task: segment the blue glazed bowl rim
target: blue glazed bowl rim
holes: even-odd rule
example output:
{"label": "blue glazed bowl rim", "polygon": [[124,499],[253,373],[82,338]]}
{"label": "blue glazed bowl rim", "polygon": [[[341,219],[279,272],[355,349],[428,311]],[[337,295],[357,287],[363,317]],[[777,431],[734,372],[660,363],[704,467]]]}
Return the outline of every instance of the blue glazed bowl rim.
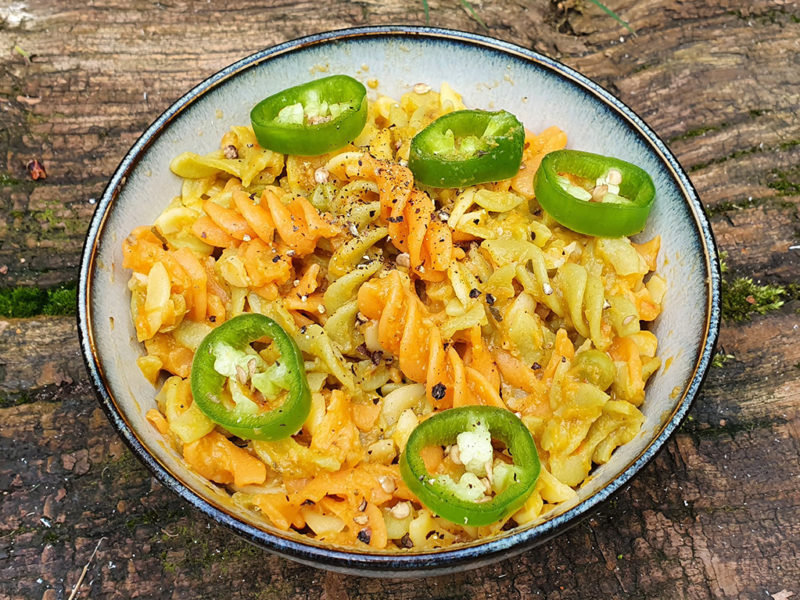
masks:
{"label": "blue glazed bowl rim", "polygon": [[[134,453],[151,471],[159,481],[204,514],[248,540],[283,556],[305,564],[354,574],[396,577],[439,573],[485,565],[521,552],[547,540],[573,525],[629,482],[659,451],[684,420],[704,380],[713,358],[720,325],[720,267],[714,237],[696,191],[675,157],[653,130],[632,110],[601,86],[562,63],[531,50],[478,34],[440,28],[409,26],[373,26],[337,30],[319,33],[278,44],[241,59],[206,79],[180,98],[156,119],[125,155],[106,188],[92,218],[82,253],[78,300],[78,324],[82,354],[101,405],[115,429]],[[104,379],[92,332],[89,295],[98,243],[107,217],[127,178],[154,140],[190,105],[225,81],[270,59],[302,48],[361,38],[375,37],[444,40],[496,51],[526,60],[582,88],[621,116],[658,155],[678,183],[689,206],[703,247],[708,288],[705,337],[691,380],[670,417],[647,447],[609,484],[571,509],[539,525],[481,542],[421,553],[378,553],[342,550],[279,536],[242,521],[193,492],[151,455],[125,419]]]}

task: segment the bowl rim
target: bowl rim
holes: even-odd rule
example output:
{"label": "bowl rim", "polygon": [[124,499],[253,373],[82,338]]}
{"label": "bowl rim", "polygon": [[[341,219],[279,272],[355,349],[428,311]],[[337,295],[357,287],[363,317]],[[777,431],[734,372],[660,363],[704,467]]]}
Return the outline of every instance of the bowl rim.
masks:
{"label": "bowl rim", "polygon": [[[131,450],[161,483],[204,514],[247,540],[286,558],[305,564],[351,574],[398,577],[442,573],[482,566],[522,552],[557,535],[590,514],[592,510],[622,488],[650,462],[684,420],[706,376],[714,354],[721,320],[719,259],[713,234],[703,207],[691,182],[673,154],[655,132],[628,106],[594,81],[556,60],[508,42],[473,33],[434,27],[388,25],[357,27],[321,32],[291,40],[263,49],[231,64],[201,82],[167,108],[142,134],[124,156],[105,189],[92,217],[82,252],[78,290],[78,328],[83,359],[100,404],[113,426]],[[196,493],[184,484],[151,454],[125,418],[103,376],[102,363],[96,349],[92,327],[90,293],[99,239],[111,209],[126,181],[152,143],[178,115],[202,97],[230,78],[271,59],[304,48],[345,41],[376,37],[442,40],[498,52],[535,64],[553,76],[568,80],[621,117],[661,160],[679,186],[690,210],[703,248],[707,290],[704,333],[700,351],[689,383],[671,414],[651,441],[610,483],[567,511],[538,525],[488,540],[432,551],[413,553],[383,553],[349,550],[303,542],[293,537],[282,537],[241,520]]]}

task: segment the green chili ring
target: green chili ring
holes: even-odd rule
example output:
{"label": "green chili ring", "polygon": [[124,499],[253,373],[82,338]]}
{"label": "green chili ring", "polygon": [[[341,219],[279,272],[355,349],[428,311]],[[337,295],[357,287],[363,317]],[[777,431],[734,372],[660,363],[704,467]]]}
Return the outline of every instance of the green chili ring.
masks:
{"label": "green chili ring", "polygon": [[506,179],[515,175],[519,170],[523,154],[525,134],[524,127],[514,115],[505,111],[491,112],[479,110],[462,110],[449,113],[437,119],[413,138],[411,142],[408,165],[418,182],[433,187],[462,187]]}
{"label": "green chili ring", "polygon": [[[258,142],[263,147],[280,153],[304,156],[316,156],[339,149],[355,139],[364,128],[367,118],[367,100],[365,86],[351,77],[343,75],[334,75],[289,88],[268,97],[257,104],[251,111],[251,123]],[[327,120],[316,123],[292,123],[280,122],[278,116],[281,110],[289,106],[299,103],[305,107],[310,102],[345,105],[342,113]]]}
{"label": "green chili ring", "polygon": [[[644,227],[655,198],[655,186],[649,174],[638,166],[619,159],[575,150],[559,150],[547,154],[543,159],[534,179],[534,190],[536,199],[542,208],[560,224],[578,233],[603,237],[618,237],[632,235],[641,231]],[[566,191],[557,181],[559,173],[567,173],[582,178],[594,180],[604,175],[611,168],[617,169],[622,175],[619,195],[630,200],[626,202],[591,202],[577,198]]]}
{"label": "green chili ring", "polygon": [[[508,410],[486,406],[467,406],[442,411],[420,423],[411,434],[400,459],[400,469],[403,480],[412,492],[418,497],[422,504],[438,515],[452,522],[464,525],[479,526],[492,524],[516,512],[532,493],[540,471],[540,463],[536,447],[530,432],[518,417]],[[470,502],[457,497],[454,492],[428,472],[420,453],[426,446],[454,444],[459,433],[466,431],[476,422],[483,422],[492,434],[492,438],[501,440],[506,446],[518,473],[516,480],[500,493],[486,502]]]}
{"label": "green chili ring", "polygon": [[[230,319],[215,329],[205,337],[198,347],[193,360],[191,372],[191,385],[193,400],[207,417],[231,433],[244,439],[273,441],[289,437],[297,432],[305,421],[310,411],[311,397],[306,377],[302,355],[294,340],[273,320],[261,314],[247,313]],[[216,357],[213,351],[215,345],[221,342],[237,348],[241,348],[267,336],[276,344],[280,354],[280,359],[287,369],[290,384],[289,393],[282,405],[271,411],[259,414],[252,414],[227,408],[220,399],[226,377],[215,370],[214,365]]]}

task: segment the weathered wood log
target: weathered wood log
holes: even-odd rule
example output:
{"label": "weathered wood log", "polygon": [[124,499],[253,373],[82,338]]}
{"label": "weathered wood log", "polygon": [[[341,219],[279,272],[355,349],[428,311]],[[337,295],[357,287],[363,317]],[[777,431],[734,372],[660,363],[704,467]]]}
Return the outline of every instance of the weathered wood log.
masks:
{"label": "weathered wood log", "polygon": [[[72,318],[0,319],[0,598],[64,598],[81,582],[76,597],[111,598],[388,598],[785,598],[800,594],[800,498],[797,494],[800,392],[799,302],[794,291],[780,309],[741,323],[725,322],[719,343],[732,358],[712,371],[683,428],[651,465],[602,509],[567,533],[524,555],[477,571],[425,581],[389,581],[337,576],[276,558],[198,516],[156,482],[122,444],[99,409],[84,372]],[[422,1],[270,3],[243,0],[233,5],[177,0],[155,3],[104,1],[82,5],[42,0],[0,5],[0,288],[21,285],[44,287],[76,280],[82,239],[97,199],[119,160],[147,125],[183,92],[221,67],[266,46],[313,32],[357,25],[425,22]],[[609,0],[605,3],[633,26],[635,37],[589,1],[471,2],[490,35],[549,54],[582,71],[619,96],[659,133],[686,167],[707,209],[731,274],[783,285],[800,283],[800,68],[800,7],[795,0],[685,2],[681,0]],[[486,33],[457,0],[429,1],[432,25]],[[44,164],[48,178],[32,180],[25,166],[35,157]]]}

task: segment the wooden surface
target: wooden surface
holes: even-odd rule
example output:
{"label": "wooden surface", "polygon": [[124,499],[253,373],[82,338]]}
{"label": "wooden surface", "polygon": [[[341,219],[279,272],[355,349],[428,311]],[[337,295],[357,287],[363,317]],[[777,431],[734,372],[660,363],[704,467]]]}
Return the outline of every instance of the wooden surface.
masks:
{"label": "wooden surface", "polygon": [[[727,253],[726,317],[720,337],[721,355],[682,429],[635,481],[579,526],[517,559],[451,577],[421,581],[392,581],[345,577],[290,563],[246,544],[193,512],[156,482],[120,442],[96,403],[80,358],[74,317],[0,318],[0,598],[159,598],[357,599],[687,598],[800,599],[800,335],[798,331],[800,256],[800,4],[790,0],[609,0],[605,2],[636,29],[635,37],[587,0],[484,1],[472,4],[491,35],[551,55],[599,82],[639,113],[669,145],[688,172],[710,214],[720,248]],[[415,0],[224,2],[193,0],[0,0],[0,288],[48,287],[77,280],[81,243],[96,202],[118,161],[147,125],[183,92],[223,66],[264,47],[313,32],[358,25],[424,24],[423,3]],[[487,34],[457,0],[430,0],[430,24]],[[34,181],[25,165],[37,158],[48,177]],[[761,295],[771,290],[782,306],[767,306]],[[751,308],[764,312],[735,322]]]}

